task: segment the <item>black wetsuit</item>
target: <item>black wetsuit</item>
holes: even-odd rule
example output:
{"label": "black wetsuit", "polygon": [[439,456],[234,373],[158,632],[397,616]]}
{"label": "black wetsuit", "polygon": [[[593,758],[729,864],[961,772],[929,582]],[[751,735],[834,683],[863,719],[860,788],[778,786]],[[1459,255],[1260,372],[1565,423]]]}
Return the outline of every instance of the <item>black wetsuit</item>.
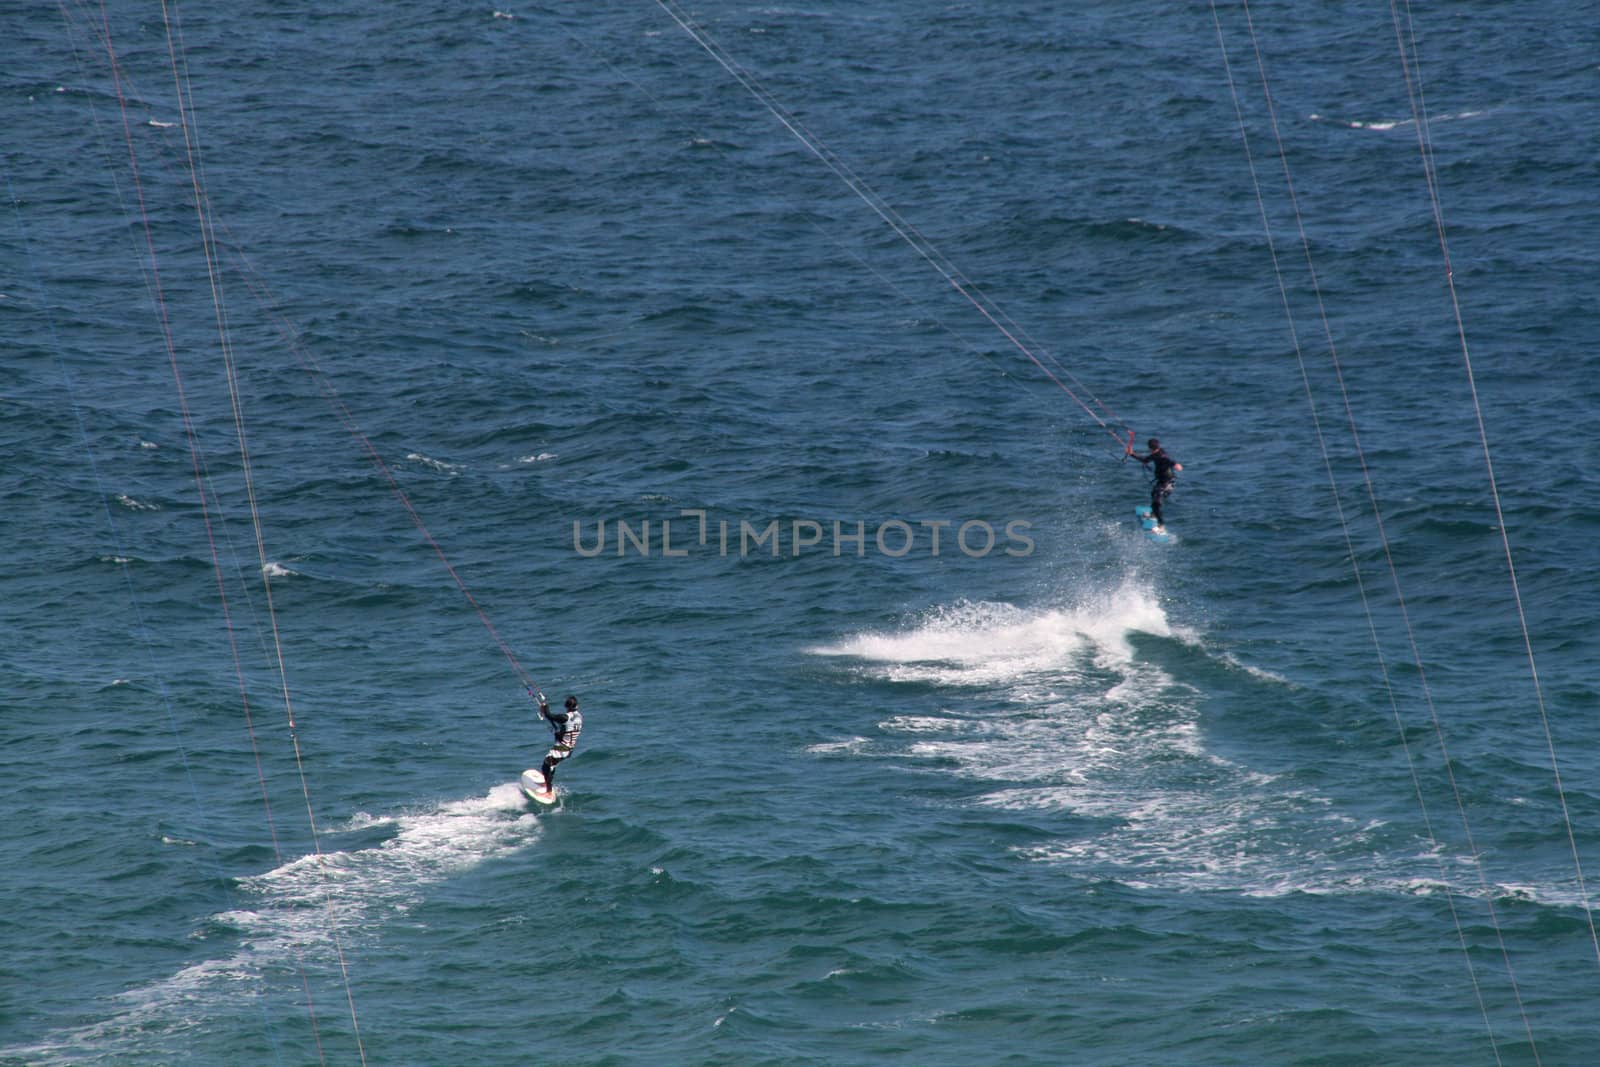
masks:
{"label": "black wetsuit", "polygon": [[1164,525],[1162,504],[1165,498],[1172,493],[1175,483],[1175,469],[1177,464],[1159,445],[1147,454],[1130,453],[1144,465],[1155,464],[1154,473],[1154,481],[1151,493],[1151,511],[1158,525]]}

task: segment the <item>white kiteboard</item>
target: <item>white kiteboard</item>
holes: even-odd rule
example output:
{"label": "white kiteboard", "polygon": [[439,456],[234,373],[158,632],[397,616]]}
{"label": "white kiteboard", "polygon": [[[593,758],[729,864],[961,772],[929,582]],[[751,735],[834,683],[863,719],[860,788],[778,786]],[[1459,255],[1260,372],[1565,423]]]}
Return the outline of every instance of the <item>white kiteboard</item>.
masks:
{"label": "white kiteboard", "polygon": [[551,806],[556,802],[558,794],[553,785],[549,790],[545,789],[544,777],[540,769],[530,769],[523,772],[520,779],[520,786],[524,794],[531,800],[538,804],[545,806]]}

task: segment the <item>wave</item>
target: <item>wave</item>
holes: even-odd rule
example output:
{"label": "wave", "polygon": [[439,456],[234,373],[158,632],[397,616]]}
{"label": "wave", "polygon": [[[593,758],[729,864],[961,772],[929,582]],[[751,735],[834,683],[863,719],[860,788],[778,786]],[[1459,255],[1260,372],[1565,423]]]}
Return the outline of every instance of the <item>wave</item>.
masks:
{"label": "wave", "polygon": [[[1026,608],[1004,603],[961,601],[912,616],[898,629],[857,633],[811,653],[860,661],[851,669],[877,681],[933,687],[924,711],[900,709],[876,722],[876,731],[810,747],[811,754],[825,758],[889,760],[963,783],[948,802],[1048,819],[1058,827],[1047,840],[1015,844],[1012,853],[1091,883],[1109,879],[1131,888],[1276,897],[1290,894],[1423,896],[1444,891],[1475,901],[1507,899],[1564,907],[1581,906],[1583,894],[1557,871],[1535,885],[1486,883],[1465,853],[1430,848],[1413,827],[1365,817],[1308,785],[1321,775],[1316,765],[1290,766],[1266,774],[1216,750],[1202,712],[1216,701],[1238,699],[1237,688],[1270,691],[1270,701],[1295,700],[1300,688],[1277,674],[1252,667],[1170,621],[1151,589],[1133,581],[1072,607]],[[1140,633],[1173,642],[1165,650],[1136,638]]]}
{"label": "wave", "polygon": [[[1385,132],[1415,126],[1415,118],[1364,120],[1334,118],[1317,113],[1310,113],[1308,119],[1314,122],[1326,122],[1352,129],[1361,129]],[[1482,110],[1428,116],[1428,123],[1434,123],[1465,120],[1480,117],[1489,112]]]}
{"label": "wave", "polygon": [[136,511],[156,511],[161,510],[161,506],[157,504],[142,502],[127,495],[118,493],[114,499],[126,509]]}
{"label": "wave", "polygon": [[[1173,625],[1152,589],[1130,578],[1114,589],[1067,607],[1026,608],[1006,603],[961,601],[911,617],[899,629],[859,633],[811,651],[816,655],[856,659],[854,670],[881,681],[933,686],[936,698],[922,711],[902,709],[878,722],[876,735],[814,748],[813,754],[838,758],[891,759],[956,779],[978,790],[953,801],[984,809],[1054,817],[1060,829],[1051,840],[1015,845],[1014,853],[1092,882],[1110,878],[1133,888],[1236,892],[1247,895],[1384,890],[1410,894],[1429,874],[1416,863],[1414,836],[1344,812],[1332,800],[1304,786],[1294,768],[1268,775],[1220,754],[1209,743],[1203,715],[1219,663],[1248,686],[1269,687],[1281,697],[1286,681],[1207,647],[1201,636]],[[1138,635],[1174,642],[1186,651],[1150,645]],[[941,689],[960,690],[955,700],[942,700]]]}
{"label": "wave", "polygon": [[1053,672],[1073,672],[1073,665],[1086,655],[1095,663],[1131,663],[1134,654],[1127,638],[1132,631],[1172,637],[1172,629],[1156,597],[1148,588],[1129,582],[1107,595],[1072,607],[1031,610],[1000,602],[964,600],[932,609],[907,621],[909,625],[896,631],[861,633],[832,645],[812,648],[813,655],[853,657],[869,665],[869,670],[889,680],[975,686],[1046,678]]}
{"label": "wave", "polygon": [[428,468],[440,473],[444,473],[453,476],[457,475],[464,469],[463,465],[451,463],[435,459],[420,453],[414,452],[406,454],[406,460]]}

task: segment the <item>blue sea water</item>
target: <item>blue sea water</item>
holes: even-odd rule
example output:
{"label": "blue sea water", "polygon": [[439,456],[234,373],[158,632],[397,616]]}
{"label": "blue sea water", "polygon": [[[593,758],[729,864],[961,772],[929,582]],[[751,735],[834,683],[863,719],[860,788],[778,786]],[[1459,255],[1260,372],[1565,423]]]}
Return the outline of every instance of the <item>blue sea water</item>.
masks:
{"label": "blue sea water", "polygon": [[[1597,287],[1596,5],[1466,4],[1399,10],[1405,59],[1384,5],[919,4],[468,6],[408,0],[388,5],[35,5],[10,9],[0,55],[6,218],[1,226],[0,789],[0,1063],[807,1064],[1589,1064],[1600,1061],[1600,955],[1590,910],[1600,866],[1594,607]],[[555,810],[534,812],[514,783],[548,746],[518,672],[552,695],[581,694],[587,725]],[[1117,441],[1130,428],[1183,461],[1168,547],[1142,541],[1131,514],[1148,487]],[[1408,92],[1425,101],[1445,255]]]}

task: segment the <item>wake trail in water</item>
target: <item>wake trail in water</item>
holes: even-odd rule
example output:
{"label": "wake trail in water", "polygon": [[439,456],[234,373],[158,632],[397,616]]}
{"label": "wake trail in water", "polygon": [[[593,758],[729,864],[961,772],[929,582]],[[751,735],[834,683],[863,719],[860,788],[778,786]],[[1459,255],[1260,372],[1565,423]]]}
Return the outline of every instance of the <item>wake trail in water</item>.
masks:
{"label": "wake trail in water", "polygon": [[[814,746],[813,754],[830,757],[892,759],[952,774],[986,790],[968,802],[979,807],[1068,820],[1057,838],[1015,850],[1030,861],[1051,863],[1088,881],[1112,879],[1131,887],[1275,896],[1299,892],[1425,895],[1441,891],[1438,862],[1422,839],[1402,827],[1352,812],[1305,784],[1304,767],[1264,773],[1218,753],[1208,739],[1201,711],[1216,695],[1182,669],[1151,662],[1161,643],[1176,642],[1283,700],[1296,700],[1296,689],[1272,674],[1239,668],[1231,653],[1210,649],[1201,636],[1171,623],[1153,589],[1131,578],[1113,590],[1070,605],[1029,608],[1006,603],[959,601],[907,618],[898,628],[860,632],[810,650],[866,682],[932,687],[927,711],[893,714],[876,723],[877,734]],[[1452,891],[1481,897],[1466,859],[1450,856],[1462,876]],[[1525,887],[1495,887],[1489,893],[1525,896]],[[1164,663],[1194,662],[1192,652],[1163,659]]]}
{"label": "wake trail in water", "polygon": [[530,846],[540,835],[538,815],[529,810],[516,783],[505,783],[480,796],[447,802],[426,813],[381,817],[360,815],[330,833],[378,832],[392,826],[394,835],[372,847],[305,855],[264,873],[238,879],[236,898],[242,906],[204,919],[194,938],[237,942],[233,953],[195,963],[167,978],[118,994],[119,1009],[108,1020],[52,1035],[34,1046],[0,1049],[0,1061],[14,1056],[33,1064],[123,1063],[131,1055],[162,1057],[161,1050],[176,1050],[185,1033],[204,1031],[219,1019],[250,1015],[266,984],[299,984],[301,968],[313,978],[336,984],[335,936],[345,939],[346,946],[376,937],[386,925],[424,901],[430,888],[488,861]]}

